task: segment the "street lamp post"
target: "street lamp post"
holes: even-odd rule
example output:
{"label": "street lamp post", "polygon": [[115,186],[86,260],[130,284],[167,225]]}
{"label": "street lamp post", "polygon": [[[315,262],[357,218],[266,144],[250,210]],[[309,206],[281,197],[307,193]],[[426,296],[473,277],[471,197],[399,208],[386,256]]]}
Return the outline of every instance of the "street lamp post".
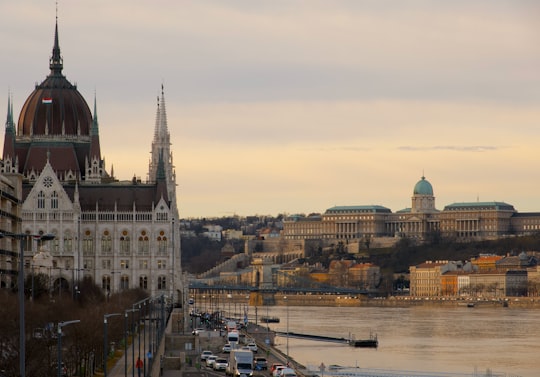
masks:
{"label": "street lamp post", "polygon": [[[152,300],[149,301],[148,314],[148,325],[149,329],[148,342],[148,349],[147,358],[151,358],[151,356],[153,353],[153,341],[152,336],[153,316],[153,309],[154,305]],[[150,363],[150,360],[147,361]]]}
{"label": "street lamp post", "polygon": [[[143,367],[143,375],[146,376],[146,365],[147,367],[146,360],[146,330],[147,326],[146,323],[146,319],[148,311],[150,305],[150,301],[144,303],[144,314],[143,321],[144,319],[143,332],[143,362],[144,360]],[[140,343],[139,345],[139,354],[140,352]]]}
{"label": "street lamp post", "polygon": [[[142,320],[143,330],[143,353],[145,352],[146,340],[146,320],[145,318],[147,310],[147,306],[146,308],[148,298],[137,304],[139,305],[139,327],[141,323]],[[139,329],[139,337],[138,352],[139,358],[141,355],[141,338],[140,340],[141,335],[140,328]],[[144,362],[143,367],[143,372],[146,365]],[[145,360],[144,354],[141,359]],[[144,314],[142,314],[142,319],[141,316],[141,309]],[[141,302],[142,304],[143,306],[141,307]]]}
{"label": "street lamp post", "polygon": [[57,343],[57,377],[62,377],[62,327],[66,326],[70,324],[78,323],[81,321],[79,320],[74,320],[70,321],[58,322]]}
{"label": "street lamp post", "polygon": [[35,235],[23,233],[19,234],[9,233],[0,233],[0,238],[9,237],[18,240],[20,245],[19,254],[18,290],[19,306],[19,323],[20,327],[19,332],[19,346],[20,350],[19,359],[19,369],[21,377],[26,377],[25,366],[25,325],[24,280],[24,241],[29,237],[33,237],[43,241],[51,240],[55,238],[53,234]]}
{"label": "street lamp post", "polygon": [[287,365],[289,365],[289,302],[287,296],[285,296],[284,299],[286,302],[286,323],[287,321],[286,328],[287,335],[286,346],[286,357]]}
{"label": "street lamp post", "polygon": [[107,369],[108,349],[107,325],[108,321],[106,320],[110,317],[122,315],[119,313],[112,313],[110,314],[105,314],[104,317],[104,334],[103,365],[104,377],[107,377]]}

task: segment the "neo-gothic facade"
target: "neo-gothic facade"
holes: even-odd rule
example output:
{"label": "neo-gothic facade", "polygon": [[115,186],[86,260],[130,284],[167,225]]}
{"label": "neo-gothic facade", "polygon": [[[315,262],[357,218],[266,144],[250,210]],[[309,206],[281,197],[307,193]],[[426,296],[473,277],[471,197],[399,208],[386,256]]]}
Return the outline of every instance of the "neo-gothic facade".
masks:
{"label": "neo-gothic facade", "polygon": [[394,213],[388,208],[376,205],[356,206],[338,206],[330,208],[321,215],[308,216],[291,216],[284,221],[282,235],[286,239],[317,239],[368,242],[378,239],[406,237],[422,241],[434,235],[463,240],[473,240],[492,239],[508,235],[526,235],[540,232],[540,213],[518,213],[511,204],[500,202],[480,202],[456,203],[445,206],[443,210],[436,210],[432,185],[423,176],[414,187],[411,207]]}
{"label": "neo-gothic facade", "polygon": [[[143,182],[139,177],[120,182],[112,172],[108,172],[101,154],[96,99],[92,113],[85,99],[63,74],[63,60],[60,53],[58,27],[56,22],[52,55],[49,62],[50,73],[42,83],[37,85],[23,105],[17,124],[14,120],[13,101],[9,98],[3,153],[0,174],[22,176],[22,203],[20,232],[33,235],[54,234],[55,238],[38,249],[38,244],[29,237],[24,245],[26,272],[43,273],[48,274],[52,289],[76,290],[77,282],[88,276],[107,293],[138,287],[153,295],[163,294],[174,299],[181,291],[180,235],[174,222],[178,220],[176,193],[176,180],[171,151],[163,87],[158,102],[147,180]],[[0,232],[12,231],[3,227]]]}

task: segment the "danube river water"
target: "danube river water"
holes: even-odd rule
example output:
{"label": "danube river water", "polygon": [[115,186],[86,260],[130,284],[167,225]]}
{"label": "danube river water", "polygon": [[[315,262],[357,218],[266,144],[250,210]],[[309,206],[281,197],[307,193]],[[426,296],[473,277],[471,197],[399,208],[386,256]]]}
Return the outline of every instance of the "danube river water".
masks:
{"label": "danube river water", "polygon": [[377,333],[380,346],[376,349],[351,347],[347,345],[290,338],[288,342],[285,337],[276,337],[276,346],[295,360],[303,365],[318,366],[323,363],[327,366],[332,364],[363,368],[462,373],[485,373],[488,369],[495,373],[504,373],[509,376],[534,377],[540,376],[540,310],[496,307],[439,307],[433,306],[395,307],[282,307],[258,308],[258,316],[266,315],[280,317],[280,323],[269,324],[270,329],[327,336],[362,339],[369,338],[370,333]]}

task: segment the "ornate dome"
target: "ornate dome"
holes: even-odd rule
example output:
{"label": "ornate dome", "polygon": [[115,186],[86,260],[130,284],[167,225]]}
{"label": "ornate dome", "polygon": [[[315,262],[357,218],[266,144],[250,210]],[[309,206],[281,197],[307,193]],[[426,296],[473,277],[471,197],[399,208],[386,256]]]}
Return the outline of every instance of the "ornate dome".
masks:
{"label": "ornate dome", "polygon": [[50,73],[44,81],[35,88],[24,104],[19,117],[18,126],[18,136],[25,136],[29,137],[47,135],[56,136],[89,136],[92,123],[92,115],[88,105],[75,86],[70,83],[62,73],[63,63],[58,42],[58,28],[56,24],[54,45],[50,62]]}
{"label": "ornate dome", "polygon": [[433,196],[433,190],[432,186],[429,181],[426,180],[424,176],[422,176],[421,180],[417,182],[414,188],[413,195],[424,195]]}

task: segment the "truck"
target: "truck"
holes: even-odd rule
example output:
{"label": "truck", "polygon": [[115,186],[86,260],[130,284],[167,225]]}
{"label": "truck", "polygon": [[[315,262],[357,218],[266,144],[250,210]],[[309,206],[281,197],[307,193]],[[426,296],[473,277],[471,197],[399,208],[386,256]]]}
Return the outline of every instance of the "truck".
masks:
{"label": "truck", "polygon": [[226,375],[234,377],[253,377],[253,352],[249,350],[239,349],[233,349],[230,354],[229,361],[228,365],[226,369]]}

